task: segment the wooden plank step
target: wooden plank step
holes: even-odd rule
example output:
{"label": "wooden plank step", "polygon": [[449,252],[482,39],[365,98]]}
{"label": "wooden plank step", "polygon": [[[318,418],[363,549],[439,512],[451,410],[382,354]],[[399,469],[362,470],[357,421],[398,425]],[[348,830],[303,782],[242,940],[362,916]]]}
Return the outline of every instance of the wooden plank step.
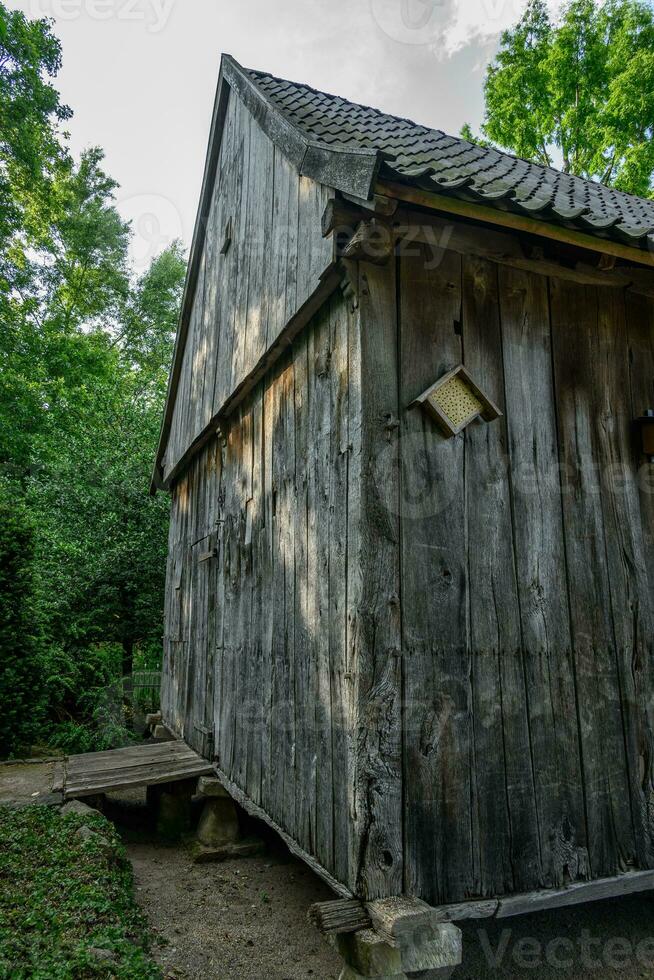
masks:
{"label": "wooden plank step", "polygon": [[69,762],[67,769],[69,778],[75,778],[79,775],[85,776],[133,768],[162,765],[171,766],[189,764],[196,761],[199,757],[194,752],[184,753],[179,753],[163,758],[152,758],[147,756],[143,758],[133,757],[122,759],[118,761],[106,760],[101,760],[93,764],[83,764]]}
{"label": "wooden plank step", "polygon": [[186,743],[178,741],[152,743],[146,742],[142,744],[119,749],[68,756],[68,766],[93,766],[98,762],[104,762],[108,761],[115,765],[120,765],[122,760],[130,758],[156,760],[178,755],[190,754],[196,754]]}
{"label": "wooden plank step", "polygon": [[101,794],[109,791],[175,782],[205,775],[213,775],[213,766],[184,743],[177,741],[155,744],[146,743],[117,750],[73,756],[67,760],[65,769],[64,794],[66,799],[70,799]]}
{"label": "wooden plank step", "polygon": [[118,773],[113,781],[80,786],[66,786],[65,799],[71,799],[97,795],[107,792],[176,782],[201,776],[213,774],[213,767],[196,765],[196,767],[187,769],[182,773],[171,773],[164,771],[157,771],[146,776],[137,775],[130,777],[121,778]]}
{"label": "wooden plank step", "polygon": [[204,761],[196,758],[178,763],[170,763],[130,767],[123,767],[98,773],[79,773],[73,778],[69,773],[66,783],[66,789],[80,785],[96,785],[104,783],[111,784],[116,778],[127,779],[137,778],[146,779],[151,775],[156,775],[164,772],[179,778],[183,778],[184,773],[200,768],[212,772],[212,767]]}

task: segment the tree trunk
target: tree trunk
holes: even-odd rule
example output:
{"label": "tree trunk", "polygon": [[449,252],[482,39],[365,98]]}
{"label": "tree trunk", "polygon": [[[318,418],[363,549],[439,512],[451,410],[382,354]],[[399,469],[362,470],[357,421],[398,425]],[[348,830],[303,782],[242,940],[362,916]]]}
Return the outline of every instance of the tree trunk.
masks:
{"label": "tree trunk", "polygon": [[122,673],[123,677],[131,676],[133,669],[133,658],[134,644],[132,639],[124,639],[122,644],[123,648],[122,663]]}

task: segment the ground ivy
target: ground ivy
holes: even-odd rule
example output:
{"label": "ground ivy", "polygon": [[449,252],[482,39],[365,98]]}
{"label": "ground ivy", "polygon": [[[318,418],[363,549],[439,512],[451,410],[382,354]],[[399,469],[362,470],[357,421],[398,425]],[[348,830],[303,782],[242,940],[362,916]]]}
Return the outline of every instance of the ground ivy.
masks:
{"label": "ground ivy", "polygon": [[[145,919],[134,900],[132,871],[115,830],[99,813],[86,820],[74,814],[62,818],[57,810],[35,806],[17,810],[0,807],[0,980],[81,980],[98,977],[126,980],[160,980],[161,974],[149,955],[149,940]],[[111,844],[112,859],[102,839],[84,841],[76,834],[84,822]]]}

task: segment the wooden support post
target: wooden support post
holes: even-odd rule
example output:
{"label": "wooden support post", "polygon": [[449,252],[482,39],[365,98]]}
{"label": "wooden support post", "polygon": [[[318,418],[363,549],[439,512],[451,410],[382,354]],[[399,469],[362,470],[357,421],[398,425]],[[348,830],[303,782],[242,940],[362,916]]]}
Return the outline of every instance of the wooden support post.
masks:
{"label": "wooden support post", "polygon": [[385,265],[393,255],[394,249],[394,232],[386,222],[373,218],[369,221],[361,222],[349,242],[344,246],[342,254],[344,259],[355,261],[363,261],[376,265]]}

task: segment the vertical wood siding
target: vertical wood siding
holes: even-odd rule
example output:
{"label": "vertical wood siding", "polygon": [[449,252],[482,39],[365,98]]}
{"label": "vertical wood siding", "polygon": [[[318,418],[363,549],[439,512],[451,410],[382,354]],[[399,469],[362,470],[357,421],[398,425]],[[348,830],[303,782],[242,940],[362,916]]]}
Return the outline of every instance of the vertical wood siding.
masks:
{"label": "vertical wood siding", "polygon": [[[640,455],[631,420],[654,401],[654,303],[618,290],[578,286],[446,251],[435,261],[428,249],[387,266],[349,266],[359,305],[334,295],[232,417],[225,444],[209,443],[174,487],[166,604],[164,716],[189,743],[217,763],[241,789],[331,873],[362,896],[409,893],[436,904],[547,887],[654,865],[654,749],[653,686],[654,480]],[[460,361],[505,414],[490,426],[480,421],[449,441],[413,400]],[[239,324],[237,340],[264,336],[256,318]],[[228,389],[236,360],[216,361]],[[204,286],[215,256],[207,251]]]}
{"label": "vertical wood siding", "polygon": [[[279,335],[284,326],[318,286],[320,276],[332,259],[332,242],[321,235],[321,215],[333,191],[299,175],[261,129],[235,93],[230,95],[214,192],[207,224],[207,231],[164,463],[164,476],[168,474]],[[232,242],[227,253],[221,255],[228,221],[232,222]]]}
{"label": "vertical wood siding", "polygon": [[[654,866],[652,790],[653,497],[631,422],[653,399],[654,340],[652,304],[618,290],[585,287],[504,268],[449,252],[435,266],[428,251],[399,261],[399,333],[402,611],[404,676],[404,889],[434,904],[560,885],[569,880],[612,875],[629,868]],[[432,382],[461,360],[505,414],[490,426],[480,421],[446,442],[430,418],[410,403]]]}
{"label": "vertical wood siding", "polygon": [[354,456],[361,424],[348,407],[360,399],[358,318],[338,292],[233,417],[224,446],[214,441],[201,452],[174,488],[166,603],[164,717],[189,744],[216,762],[242,790],[342,882],[355,884],[358,849],[353,842],[353,765],[351,752],[353,676],[350,672],[358,625],[347,594],[352,580],[358,577],[349,555],[348,539],[358,540],[359,513]]}

